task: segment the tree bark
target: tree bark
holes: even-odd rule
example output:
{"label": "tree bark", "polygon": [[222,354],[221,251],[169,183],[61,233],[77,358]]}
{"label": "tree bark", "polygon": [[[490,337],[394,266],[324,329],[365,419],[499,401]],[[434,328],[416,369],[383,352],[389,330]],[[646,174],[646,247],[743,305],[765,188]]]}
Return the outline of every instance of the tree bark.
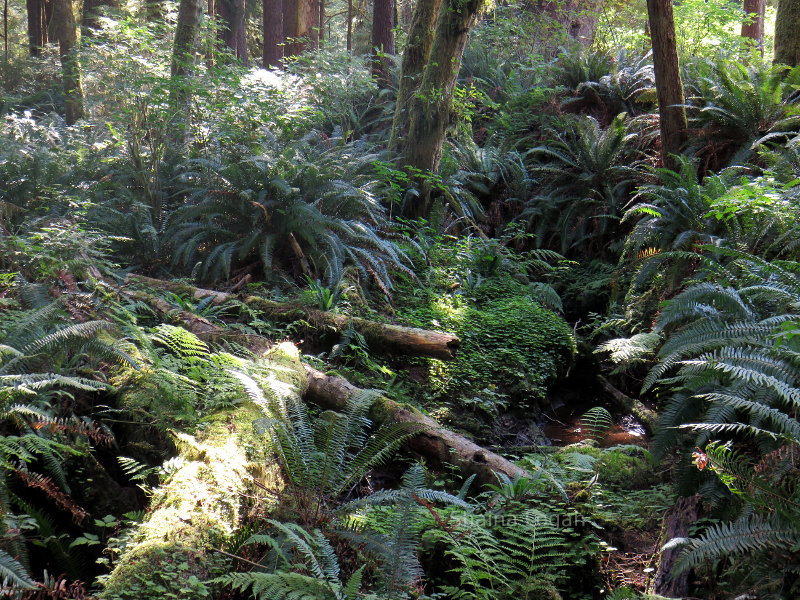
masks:
{"label": "tree bark", "polygon": [[212,304],[217,305],[234,300],[238,300],[258,311],[267,318],[280,321],[291,321],[302,319],[314,325],[339,332],[351,327],[363,335],[375,351],[386,351],[444,359],[453,358],[461,341],[454,335],[427,330],[383,324],[361,318],[344,316],[287,303],[279,303],[252,296],[238,296],[169,281],[164,281],[136,275],[132,275],[126,281],[130,283],[139,283],[151,287],[165,290],[199,299],[212,298]]}
{"label": "tree bark", "polygon": [[246,40],[245,0],[216,0],[215,5],[215,14],[221,27],[218,31],[218,37],[221,43],[230,49],[231,53],[246,66],[249,65]]}
{"label": "tree bark", "polygon": [[65,107],[65,119],[68,125],[72,125],[84,116],[84,99],[80,67],[77,49],[78,37],[78,30],[73,11],[71,0],[53,0],[53,14],[52,18],[55,35],[58,41],[63,83]]}
{"label": "tree bark", "polygon": [[[688,537],[689,529],[697,521],[700,498],[698,494],[694,496],[679,498],[673,507],[668,510],[663,519],[664,526],[660,546],[674,538],[681,537]],[[655,577],[654,590],[656,594],[673,598],[685,598],[689,593],[688,571],[677,577],[672,577],[672,568],[681,550],[680,548],[672,548],[661,553],[659,564]]]}
{"label": "tree bark", "polygon": [[[474,24],[483,0],[444,0],[439,12],[435,33],[428,60],[423,72],[419,88],[412,96],[408,104],[409,119],[408,132],[400,148],[404,166],[421,173],[437,172],[448,125],[450,121],[453,91],[470,30]],[[408,217],[426,217],[430,209],[430,194],[424,190],[419,201],[404,208]]]}
{"label": "tree bark", "polygon": [[347,22],[346,45],[346,49],[348,53],[352,51],[353,33],[353,0],[347,0]]}
{"label": "tree bark", "polygon": [[186,142],[187,123],[190,112],[191,88],[189,79],[194,67],[197,47],[202,6],[202,0],[180,0],[171,64],[171,98],[172,108],[176,117],[170,133],[170,151],[177,154]]}
{"label": "tree bark", "polygon": [[27,28],[30,56],[37,57],[41,55],[41,50],[48,42],[47,32],[48,28],[48,0],[26,0],[27,16]]}
{"label": "tree bark", "polygon": [[280,68],[282,64],[283,54],[284,33],[283,12],[283,0],[263,0],[263,25],[264,37],[262,63],[264,68],[269,68],[271,67]]}
{"label": "tree bark", "polygon": [[411,102],[420,85],[424,69],[429,60],[437,21],[441,6],[442,0],[417,0],[413,13],[410,28],[403,55],[399,85],[389,145],[394,152],[401,154],[406,143],[406,138],[409,132]]}
{"label": "tree bark", "polygon": [[745,13],[750,18],[742,23],[741,36],[752,40],[763,56],[764,47],[763,46],[766,0],[744,0],[743,7]]}
{"label": "tree bark", "polygon": [[372,74],[378,80],[380,87],[387,87],[390,82],[390,62],[387,56],[395,54],[394,31],[394,19],[395,11],[394,0],[374,0],[373,9],[372,32],[372,46],[373,50],[372,63]]}
{"label": "tree bark", "polygon": [[662,162],[666,168],[673,168],[677,166],[672,156],[679,154],[685,141],[687,126],[684,95],[677,53],[672,0],[647,0],[648,13],[652,44],[655,75],[659,109],[659,116],[662,151]]}
{"label": "tree bark", "polygon": [[597,378],[603,388],[611,397],[618,410],[633,415],[651,434],[655,431],[658,419],[657,413],[643,404],[640,400],[631,398],[612,385],[605,377],[598,375]]}
{"label": "tree bark", "polygon": [[778,0],[774,41],[774,64],[783,64],[793,67],[800,64],[800,27],[800,0]]}
{"label": "tree bark", "polygon": [[284,36],[287,41],[284,48],[284,56],[294,56],[302,54],[305,50],[317,49],[319,40],[319,0],[284,0],[283,26]]}
{"label": "tree bark", "polygon": [[99,26],[98,17],[100,16],[100,12],[98,9],[105,7],[116,9],[120,8],[119,0],[84,0],[83,5],[83,11],[81,23],[83,27],[90,29],[95,29]]}

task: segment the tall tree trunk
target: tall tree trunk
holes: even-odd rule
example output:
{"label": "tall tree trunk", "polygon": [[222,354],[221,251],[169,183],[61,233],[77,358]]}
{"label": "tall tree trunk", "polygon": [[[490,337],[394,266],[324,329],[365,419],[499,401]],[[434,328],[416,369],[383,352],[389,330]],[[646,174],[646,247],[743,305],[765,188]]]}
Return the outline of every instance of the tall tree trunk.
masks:
{"label": "tall tree trunk", "polygon": [[676,164],[672,156],[680,153],[686,136],[687,124],[684,95],[678,60],[672,4],[672,0],[647,0],[648,13],[652,44],[655,75],[658,100],[663,165],[668,168],[675,168]]}
{"label": "tall tree trunk", "polygon": [[800,64],[800,21],[800,0],[778,0],[774,41],[774,64],[785,64],[793,67]]}
{"label": "tall tree trunk", "polygon": [[284,48],[283,47],[284,39],[283,4],[283,0],[263,0],[263,26],[264,36],[262,62],[264,68],[275,67],[280,67],[282,62]]}
{"label": "tall tree trunk", "polygon": [[380,85],[384,87],[388,85],[389,79],[390,62],[387,56],[395,54],[394,33],[394,19],[395,11],[394,0],[374,0],[373,8],[372,37],[373,56],[372,61],[372,73],[378,80]]}
{"label": "tall tree trunk", "polygon": [[766,0],[744,0],[743,7],[745,14],[750,17],[742,23],[741,31],[741,35],[752,40],[763,56],[763,43]]}
{"label": "tall tree trunk", "polygon": [[347,0],[347,29],[346,48],[348,52],[352,52],[353,32],[353,0]]}
{"label": "tall tree trunk", "polygon": [[395,110],[390,138],[390,148],[397,153],[401,153],[409,130],[411,101],[419,88],[422,78],[423,71],[430,57],[436,25],[441,6],[441,0],[417,0],[413,13],[409,32],[404,51],[401,66],[401,72]]}
{"label": "tall tree trunk", "polygon": [[80,68],[77,51],[78,31],[73,11],[71,0],[53,0],[53,18],[54,32],[59,44],[59,51],[61,64],[65,106],[65,117],[67,124],[73,124],[84,116],[84,100]]}
{"label": "tall tree trunk", "polygon": [[105,7],[116,9],[120,8],[119,0],[84,0],[83,5],[83,11],[81,23],[85,28],[92,29],[96,29],[99,24],[98,19],[100,12],[98,9]]}
{"label": "tall tree trunk", "polygon": [[293,56],[301,54],[308,49],[317,49],[319,40],[319,0],[284,0],[283,27],[285,39],[289,40],[285,45],[284,56]]}
{"label": "tall tree trunk", "polygon": [[175,117],[170,133],[169,153],[173,155],[179,153],[186,142],[187,123],[190,112],[191,86],[189,79],[195,63],[202,6],[202,0],[180,0],[171,64],[171,102]]}
{"label": "tall tree trunk", "polygon": [[244,65],[248,65],[248,57],[246,40],[245,0],[217,0],[215,4],[215,14],[221,27],[218,32],[218,37],[221,42],[230,49],[234,56],[240,60]]}
{"label": "tall tree trunk", "polygon": [[29,44],[29,51],[30,55],[36,57],[41,54],[41,50],[46,44],[48,40],[47,33],[48,26],[47,11],[47,0],[26,0],[27,16],[27,28]]}
{"label": "tall tree trunk", "polygon": [[[408,105],[409,117],[408,135],[402,144],[401,151],[404,165],[424,173],[437,171],[442,153],[442,149],[451,115],[452,96],[464,49],[483,0],[446,0],[441,6],[428,62],[425,66],[419,88],[413,95]],[[427,216],[430,206],[430,195],[424,189],[419,202],[405,208],[405,212],[412,217]]]}

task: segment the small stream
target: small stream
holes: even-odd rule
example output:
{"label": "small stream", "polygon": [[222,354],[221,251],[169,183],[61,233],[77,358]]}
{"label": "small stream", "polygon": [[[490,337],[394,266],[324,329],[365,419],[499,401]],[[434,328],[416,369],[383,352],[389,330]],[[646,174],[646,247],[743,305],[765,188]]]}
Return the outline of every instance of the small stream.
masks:
{"label": "small stream", "polygon": [[[562,446],[580,442],[587,438],[587,434],[581,428],[581,417],[592,405],[558,402],[543,414],[539,426],[542,432],[554,446]],[[624,444],[630,444],[645,445],[648,441],[648,436],[643,426],[632,415],[615,415],[615,423],[600,441],[600,447],[608,447]]]}

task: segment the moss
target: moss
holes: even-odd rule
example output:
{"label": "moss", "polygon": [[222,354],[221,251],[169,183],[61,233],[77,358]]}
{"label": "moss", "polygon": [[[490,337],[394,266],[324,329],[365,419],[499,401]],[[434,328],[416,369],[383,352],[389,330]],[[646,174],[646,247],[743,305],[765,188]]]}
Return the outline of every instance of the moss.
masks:
{"label": "moss", "polygon": [[516,287],[506,288],[497,294],[486,292],[482,295],[486,302],[480,305],[473,304],[461,296],[443,296],[436,299],[424,313],[442,329],[456,333],[461,338],[461,348],[453,361],[430,361],[430,389],[438,397],[457,397],[484,396],[488,400],[497,395],[508,395],[515,398],[517,404],[533,403],[544,397],[548,385],[567,370],[572,361],[576,348],[570,327],[559,317],[524,295],[502,296]]}
{"label": "moss", "polygon": [[[242,523],[242,499],[254,488],[253,479],[277,491],[281,484],[280,475],[274,462],[268,461],[260,437],[254,433],[253,422],[264,415],[263,407],[256,402],[246,402],[231,409],[218,412],[200,422],[194,434],[174,432],[180,460],[178,468],[152,496],[150,515],[135,531],[129,544],[106,581],[100,598],[107,600],[140,600],[150,598],[177,598],[192,600],[212,597],[213,590],[203,581],[215,573],[222,560],[212,551],[225,545]],[[305,383],[305,373],[297,350],[289,344],[281,344],[255,363],[252,373],[265,397],[274,399],[300,393]]]}

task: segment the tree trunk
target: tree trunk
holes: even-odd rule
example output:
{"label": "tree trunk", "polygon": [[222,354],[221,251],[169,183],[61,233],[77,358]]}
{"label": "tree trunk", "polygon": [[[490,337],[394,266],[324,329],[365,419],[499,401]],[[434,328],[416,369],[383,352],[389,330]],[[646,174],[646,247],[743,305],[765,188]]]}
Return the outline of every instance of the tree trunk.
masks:
{"label": "tree trunk", "polygon": [[284,0],[283,26],[284,36],[287,40],[284,51],[284,56],[294,56],[302,54],[306,50],[317,48],[319,39],[319,0]]}
{"label": "tree trunk", "polygon": [[[409,117],[408,134],[401,146],[402,161],[404,165],[422,173],[437,172],[450,118],[453,91],[470,30],[474,23],[483,0],[445,0],[439,12],[435,33],[429,59],[424,69],[419,89],[413,94],[408,105]],[[430,208],[430,195],[424,191],[419,201],[405,210],[407,215],[413,217],[426,217]]]}
{"label": "tree trunk", "polygon": [[326,14],[326,5],[325,0],[318,0],[319,17],[318,20],[319,34],[318,32],[319,45],[318,43],[319,48],[323,48],[323,42],[325,38]]}
{"label": "tree trunk", "polygon": [[186,123],[190,113],[191,85],[188,79],[194,67],[196,51],[198,41],[202,4],[201,0],[180,0],[171,64],[171,98],[172,108],[176,117],[170,134],[171,140],[171,152],[175,152],[186,143]]}
{"label": "tree trunk", "polygon": [[246,41],[245,0],[217,0],[215,4],[215,14],[221,27],[218,31],[218,37],[221,43],[230,49],[231,53],[246,66],[248,65],[248,57]]}
{"label": "tree trunk", "polygon": [[[688,537],[689,529],[697,521],[700,496],[695,496],[679,498],[672,508],[668,510],[664,517],[664,529],[659,547],[675,537]],[[661,553],[654,584],[654,593],[672,598],[685,598],[689,592],[688,571],[677,577],[672,577],[673,566],[682,548],[672,548]]]}
{"label": "tree trunk", "polygon": [[46,45],[48,40],[47,33],[48,26],[47,9],[48,0],[26,0],[27,16],[27,27],[29,46],[29,52],[31,56],[36,57],[40,56],[42,48]]}
{"label": "tree trunk", "polygon": [[77,46],[78,40],[78,30],[74,16],[71,0],[53,0],[53,18],[54,32],[59,44],[59,51],[61,64],[65,106],[65,119],[69,126],[84,117],[84,100]]}
{"label": "tree trunk", "polygon": [[352,51],[353,33],[353,0],[347,0],[347,29],[346,48],[348,53]]}
{"label": "tree trunk", "polygon": [[373,9],[372,32],[372,46],[373,50],[372,63],[372,73],[377,79],[381,87],[387,87],[390,82],[390,62],[387,56],[395,54],[394,33],[394,17],[395,13],[394,0],[374,0]]}
{"label": "tree trunk", "polygon": [[647,4],[652,44],[655,75],[658,100],[663,165],[668,168],[677,167],[672,155],[679,154],[684,143],[687,127],[684,93],[680,73],[676,44],[672,0],[647,0]]}
{"label": "tree trunk", "polygon": [[753,40],[755,46],[758,48],[762,55],[764,50],[763,43],[766,0],[744,0],[743,7],[745,14],[749,16],[749,19],[742,23],[741,31],[741,35],[746,38]]}
{"label": "tree trunk", "polygon": [[319,327],[327,328],[333,331],[342,332],[350,326],[363,335],[376,351],[386,351],[444,359],[452,359],[461,341],[454,335],[427,330],[383,324],[356,317],[350,317],[313,309],[289,303],[280,303],[253,296],[239,297],[235,295],[195,287],[171,281],[164,281],[136,275],[130,275],[127,282],[140,283],[154,288],[168,290],[176,294],[189,296],[198,300],[212,297],[212,304],[217,305],[236,300],[243,302],[269,319],[280,321],[293,321],[301,319]]}
{"label": "tree trunk", "polygon": [[83,11],[81,23],[83,27],[90,29],[95,29],[99,26],[98,17],[100,16],[100,12],[98,9],[105,7],[116,9],[120,8],[119,0],[84,0],[83,5]]}
{"label": "tree trunk", "polygon": [[620,412],[631,414],[651,433],[655,432],[658,419],[657,413],[643,404],[640,400],[631,398],[612,385],[605,377],[598,375],[597,378],[600,383],[603,390],[607,392]]}
{"label": "tree trunk", "polygon": [[283,14],[283,0],[263,0],[263,23],[264,37],[262,63],[264,68],[274,67],[277,68],[281,67],[283,55],[284,31]]}
{"label": "tree trunk", "polygon": [[774,64],[784,64],[793,67],[800,64],[800,27],[800,0],[778,0],[774,41]]}
{"label": "tree trunk", "polygon": [[402,153],[409,130],[411,101],[419,88],[425,66],[430,58],[436,24],[441,6],[441,0],[417,0],[413,13],[410,28],[403,55],[399,85],[389,145],[392,150],[397,153]]}

